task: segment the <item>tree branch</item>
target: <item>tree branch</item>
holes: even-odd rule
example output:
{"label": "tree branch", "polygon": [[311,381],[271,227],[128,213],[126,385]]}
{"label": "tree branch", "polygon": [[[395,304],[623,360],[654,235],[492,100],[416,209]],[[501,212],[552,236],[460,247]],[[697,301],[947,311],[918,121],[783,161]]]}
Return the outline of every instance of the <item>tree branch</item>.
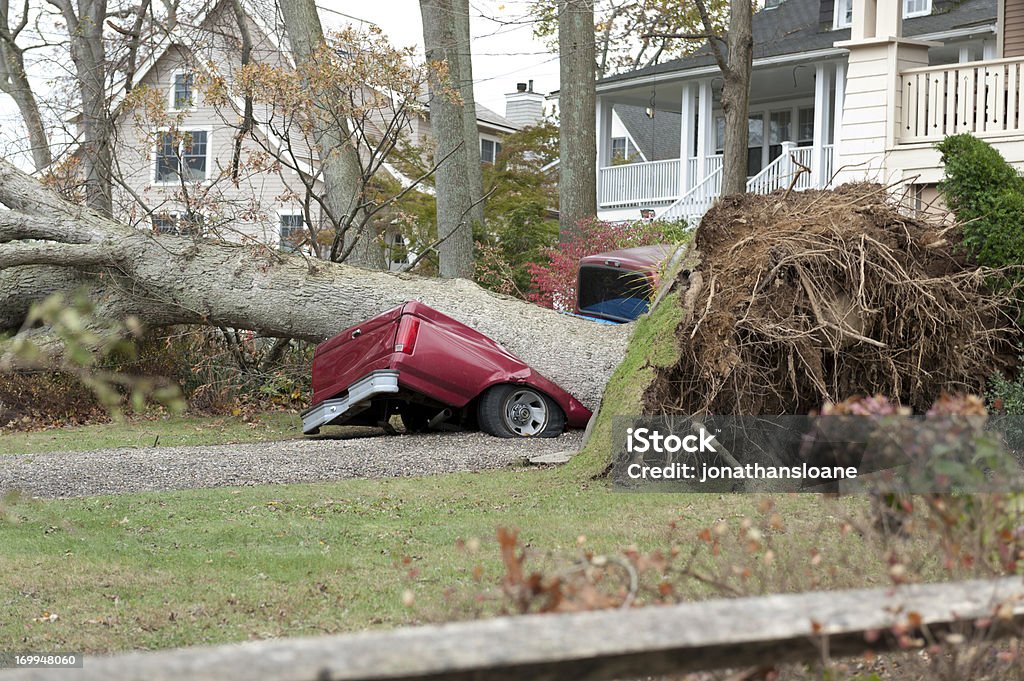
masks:
{"label": "tree branch", "polygon": [[[726,42],[719,37],[717,40],[709,39],[708,43],[711,47],[716,61],[723,74],[728,77],[730,69],[726,56],[722,49],[722,43]],[[706,32],[717,36],[713,21],[704,0],[695,0],[696,5]]]}
{"label": "tree branch", "polygon": [[38,240],[53,241],[68,244],[86,244],[93,241],[90,235],[81,232],[76,221],[56,217],[47,219],[12,211],[0,211],[0,244],[22,240]]}
{"label": "tree branch", "polygon": [[54,265],[70,267],[111,266],[124,255],[118,248],[108,245],[75,245],[38,242],[34,243],[15,243],[0,245],[0,269],[28,265]]}

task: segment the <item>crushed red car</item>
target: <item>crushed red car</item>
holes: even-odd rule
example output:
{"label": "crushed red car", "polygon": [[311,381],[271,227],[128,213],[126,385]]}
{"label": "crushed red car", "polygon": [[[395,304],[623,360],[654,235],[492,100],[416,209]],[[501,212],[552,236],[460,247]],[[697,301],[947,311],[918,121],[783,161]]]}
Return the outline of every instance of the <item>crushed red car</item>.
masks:
{"label": "crushed red car", "polygon": [[676,248],[669,245],[653,245],[618,250],[586,256],[580,260],[577,278],[575,314],[601,321],[620,323],[632,321],[647,311],[659,283],[661,268]]}
{"label": "crushed red car", "polygon": [[316,348],[312,370],[313,406],[302,414],[304,434],[316,434],[323,425],[385,425],[397,413],[408,432],[424,431],[445,423],[473,426],[498,437],[557,437],[566,428],[584,428],[592,413],[571,395],[490,338],[420,302],[407,302],[339,333]]}

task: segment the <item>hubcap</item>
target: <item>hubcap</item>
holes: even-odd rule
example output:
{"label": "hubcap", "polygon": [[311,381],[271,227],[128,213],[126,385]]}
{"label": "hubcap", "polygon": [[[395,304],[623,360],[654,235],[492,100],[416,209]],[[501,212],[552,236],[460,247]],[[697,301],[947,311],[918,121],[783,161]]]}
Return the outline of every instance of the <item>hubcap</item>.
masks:
{"label": "hubcap", "polygon": [[524,389],[513,393],[506,404],[505,414],[504,414],[506,426],[515,433],[521,436],[532,436],[540,434],[545,429],[547,422],[547,406],[543,397],[534,391]]}

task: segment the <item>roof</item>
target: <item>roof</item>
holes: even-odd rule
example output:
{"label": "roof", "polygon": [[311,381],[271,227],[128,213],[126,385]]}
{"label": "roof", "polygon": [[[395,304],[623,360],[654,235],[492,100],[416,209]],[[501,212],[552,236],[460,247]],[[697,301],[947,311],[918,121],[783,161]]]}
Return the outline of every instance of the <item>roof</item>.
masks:
{"label": "roof", "polygon": [[475,102],[478,123],[483,123],[493,127],[505,128],[509,131],[515,131],[521,128],[511,121],[479,103]]}
{"label": "roof", "polygon": [[648,117],[644,107],[621,104],[613,104],[613,110],[625,127],[633,141],[648,161],[679,159],[680,151],[681,117],[679,113],[668,111],[658,111],[656,117]]}
{"label": "roof", "polygon": [[[850,39],[850,29],[832,30],[834,4],[832,0],[784,0],[779,6],[755,12],[753,19],[754,59],[809,52],[833,47],[834,42]],[[995,23],[997,15],[997,0],[933,0],[933,10],[930,15],[906,19],[904,23],[904,37],[922,36],[970,27],[982,27]],[[627,81],[640,76],[677,72],[717,64],[709,46],[705,44],[693,54],[682,58],[602,79],[599,84]]]}

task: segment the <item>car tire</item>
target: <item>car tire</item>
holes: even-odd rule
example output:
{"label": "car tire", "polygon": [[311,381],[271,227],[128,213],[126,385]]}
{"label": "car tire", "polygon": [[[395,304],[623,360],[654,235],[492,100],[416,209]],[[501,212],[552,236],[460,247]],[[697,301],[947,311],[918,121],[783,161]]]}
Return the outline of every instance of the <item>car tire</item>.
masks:
{"label": "car tire", "polygon": [[489,388],[479,400],[477,411],[478,422],[481,430],[494,436],[506,438],[529,437],[557,437],[564,431],[565,417],[560,407],[546,395],[535,389],[527,386],[502,384]]}

